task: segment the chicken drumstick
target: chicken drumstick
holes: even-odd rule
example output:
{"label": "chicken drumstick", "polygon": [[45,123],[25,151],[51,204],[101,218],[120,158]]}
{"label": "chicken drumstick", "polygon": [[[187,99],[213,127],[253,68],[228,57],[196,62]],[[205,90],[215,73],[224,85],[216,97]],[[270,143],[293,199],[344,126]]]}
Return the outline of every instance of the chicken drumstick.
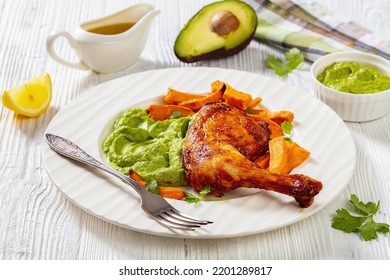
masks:
{"label": "chicken drumstick", "polygon": [[187,180],[194,189],[200,191],[205,185],[211,185],[211,194],[221,197],[224,192],[243,187],[253,187],[273,191],[294,197],[301,207],[308,207],[313,203],[314,197],[322,190],[322,183],[307,176],[299,174],[289,175],[281,175],[275,174],[265,169],[261,169],[254,161],[268,151],[269,131],[266,123],[255,119],[249,116],[243,111],[221,103],[209,103],[202,107],[195,117],[187,133],[183,146],[183,163]]}

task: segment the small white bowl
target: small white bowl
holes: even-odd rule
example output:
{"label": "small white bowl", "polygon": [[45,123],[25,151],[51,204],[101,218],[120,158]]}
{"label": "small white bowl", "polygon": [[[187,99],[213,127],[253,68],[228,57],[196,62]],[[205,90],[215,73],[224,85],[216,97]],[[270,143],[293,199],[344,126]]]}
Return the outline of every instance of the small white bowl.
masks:
{"label": "small white bowl", "polygon": [[390,61],[387,60],[379,56],[360,52],[340,52],[338,53],[328,54],[316,60],[311,67],[311,75],[314,82],[315,91],[320,100],[322,101],[334,110],[344,121],[361,122],[374,120],[384,116],[385,115],[390,112],[390,89],[382,92],[366,94],[354,94],[337,91],[326,86],[317,80],[317,76],[328,66],[336,62],[341,62],[345,61],[352,62],[356,62],[366,66],[374,68],[386,75],[390,75]]}

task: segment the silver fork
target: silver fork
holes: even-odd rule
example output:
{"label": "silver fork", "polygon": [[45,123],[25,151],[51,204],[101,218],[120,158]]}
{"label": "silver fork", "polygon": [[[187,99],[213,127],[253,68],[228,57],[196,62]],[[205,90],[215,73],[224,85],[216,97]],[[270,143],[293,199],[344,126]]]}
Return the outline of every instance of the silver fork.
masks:
{"label": "silver fork", "polygon": [[[71,141],[62,137],[52,134],[45,134],[46,139],[51,149],[60,154],[77,161],[103,170],[117,177],[130,186],[141,196],[141,208],[152,218],[165,227],[186,230],[193,230],[203,225],[206,225],[212,223],[211,221],[203,220],[192,217],[182,213],[171,205],[162,196],[151,193],[128,176],[126,176],[92,157]],[[131,192],[130,189],[120,185],[123,190],[127,192]]]}

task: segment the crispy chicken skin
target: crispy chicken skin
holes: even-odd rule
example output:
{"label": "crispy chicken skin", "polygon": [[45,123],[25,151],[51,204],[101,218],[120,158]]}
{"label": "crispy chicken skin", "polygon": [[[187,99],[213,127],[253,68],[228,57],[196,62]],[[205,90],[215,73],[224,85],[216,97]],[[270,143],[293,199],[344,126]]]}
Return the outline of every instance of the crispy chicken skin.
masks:
{"label": "crispy chicken skin", "polygon": [[182,158],[187,180],[194,189],[199,191],[206,185],[211,185],[211,194],[221,197],[224,192],[243,187],[253,187],[273,191],[294,197],[301,207],[308,207],[313,203],[314,197],[322,190],[322,183],[307,176],[299,174],[291,175],[277,175],[259,167],[254,161],[268,151],[269,131],[266,123],[255,119],[249,116],[243,111],[221,103],[208,103],[198,112],[188,130],[183,146]]}

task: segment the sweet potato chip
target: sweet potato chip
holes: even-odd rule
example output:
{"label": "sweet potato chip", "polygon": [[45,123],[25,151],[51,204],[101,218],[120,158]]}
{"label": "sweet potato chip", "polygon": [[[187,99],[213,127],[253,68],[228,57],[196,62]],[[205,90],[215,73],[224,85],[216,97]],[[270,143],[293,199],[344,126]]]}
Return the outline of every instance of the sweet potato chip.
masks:
{"label": "sweet potato chip", "polygon": [[260,115],[254,115],[250,114],[248,115],[258,120],[266,122],[268,124],[268,128],[270,131],[270,139],[273,139],[277,137],[282,136],[284,135],[283,131],[280,125],[273,121]]}
{"label": "sweet potato chip", "polygon": [[310,156],[310,152],[300,146],[296,143],[291,143],[285,140],[283,136],[272,139],[269,142],[269,150],[270,158],[269,167],[269,171],[279,174],[288,174],[295,168],[304,162]]}
{"label": "sweet potato chip", "polygon": [[267,153],[265,154],[254,161],[259,167],[263,169],[267,169],[269,166],[270,159],[270,155],[271,154]]}
{"label": "sweet potato chip", "polygon": [[155,120],[156,121],[162,121],[170,118],[171,115],[175,112],[180,112],[182,117],[193,115],[194,113],[191,109],[182,106],[169,104],[170,105],[166,105],[154,104],[148,107],[146,111],[147,111],[151,118]]}
{"label": "sweet potato chip", "polygon": [[235,89],[229,85],[225,83],[226,88],[223,94],[222,99],[223,100],[229,105],[237,108],[242,110],[246,110],[249,106],[252,101],[252,96],[249,94],[241,92]]}
{"label": "sweet potato chip", "polygon": [[294,118],[294,114],[292,112],[288,111],[279,111],[273,112],[265,110],[257,110],[256,109],[255,114],[271,120],[279,124],[279,125],[285,121],[292,123],[290,122],[292,122]]}
{"label": "sweet potato chip", "polygon": [[213,92],[210,94],[201,98],[197,98],[195,99],[189,100],[182,102],[179,103],[180,106],[186,107],[190,109],[194,112],[195,112],[199,111],[202,106],[210,102],[217,102],[221,99],[223,92],[218,90],[218,91]]}
{"label": "sweet potato chip", "polygon": [[140,185],[144,187],[145,187],[146,183],[146,182],[138,173],[133,170],[130,170],[129,172],[130,178],[131,178],[135,181]]}
{"label": "sweet potato chip", "polygon": [[169,104],[174,104],[176,105],[182,102],[198,98],[202,98],[206,96],[198,94],[182,92],[172,88],[170,88],[164,97],[164,101]]}
{"label": "sweet potato chip", "polygon": [[258,97],[254,99],[249,103],[248,107],[252,109],[253,109],[261,103],[262,99],[261,97]]}
{"label": "sweet potato chip", "polygon": [[184,192],[181,188],[169,187],[160,187],[160,195],[166,198],[176,199],[177,200],[181,200],[185,198]]}

